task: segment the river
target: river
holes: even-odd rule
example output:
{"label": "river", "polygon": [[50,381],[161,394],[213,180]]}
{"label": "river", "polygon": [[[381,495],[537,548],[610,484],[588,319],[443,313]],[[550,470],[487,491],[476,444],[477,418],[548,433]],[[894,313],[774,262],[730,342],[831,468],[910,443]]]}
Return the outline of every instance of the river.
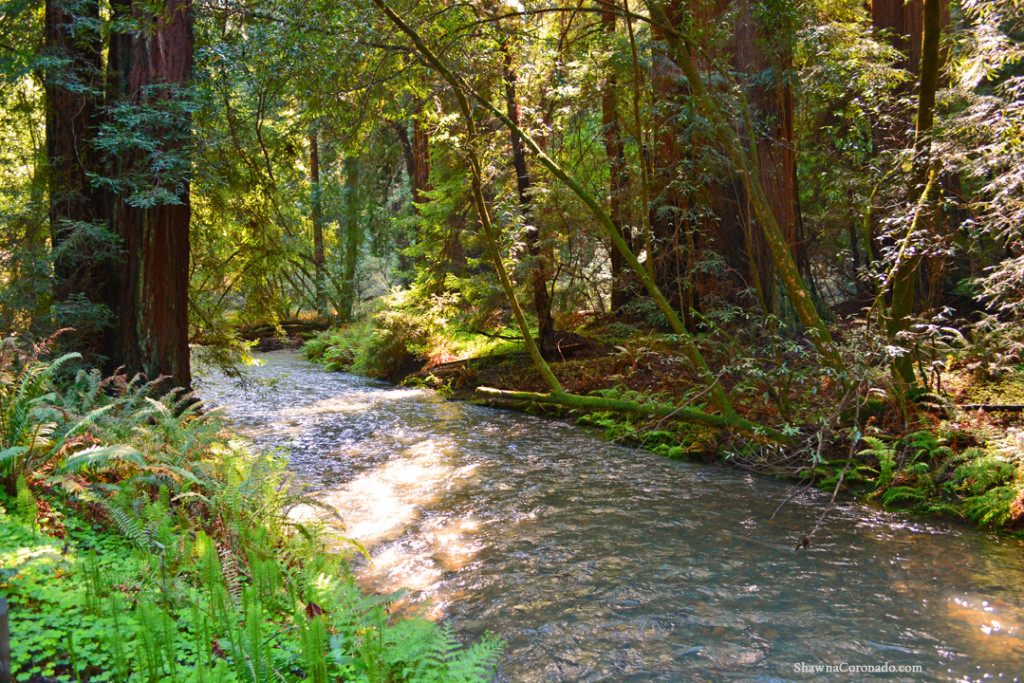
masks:
{"label": "river", "polygon": [[[914,520],[854,504],[837,505],[809,549],[795,550],[796,542],[812,527],[828,499],[812,491],[800,495],[769,519],[793,488],[783,482],[663,458],[604,442],[582,428],[517,413],[448,402],[427,391],[399,388],[351,375],[327,372],[289,352],[260,353],[251,374],[262,385],[247,392],[215,370],[199,370],[199,395],[224,408],[240,430],[262,448],[283,448],[298,479],[343,516],[346,535],[364,544],[373,560],[357,568],[369,591],[408,590],[408,599],[434,617],[449,619],[463,639],[494,631],[508,643],[496,677],[500,681],[806,681],[815,679],[914,681],[1018,681],[1024,673],[1024,544],[987,535],[960,524]],[[849,673],[850,666],[878,667],[870,672]],[[827,665],[845,672],[826,675]]]}

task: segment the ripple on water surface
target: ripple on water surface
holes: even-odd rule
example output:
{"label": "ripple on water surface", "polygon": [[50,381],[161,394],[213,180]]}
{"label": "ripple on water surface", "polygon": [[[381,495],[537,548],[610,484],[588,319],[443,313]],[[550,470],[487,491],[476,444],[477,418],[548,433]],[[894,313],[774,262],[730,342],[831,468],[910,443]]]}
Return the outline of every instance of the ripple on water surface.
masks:
{"label": "ripple on water surface", "polygon": [[[936,523],[917,523],[849,504],[835,510],[809,550],[794,552],[795,542],[812,526],[826,501],[812,493],[796,499],[770,521],[773,510],[791,491],[784,483],[680,463],[607,444],[570,425],[443,401],[429,393],[323,371],[290,353],[261,354],[255,376],[275,380],[272,387],[246,393],[212,370],[200,378],[200,393],[219,405],[261,446],[286,448],[294,472],[346,519],[346,534],[367,545],[374,562],[360,569],[367,586],[383,592],[405,587],[437,615],[446,615],[467,638],[496,631],[508,644],[497,678],[504,681],[803,681],[819,679],[917,681],[1018,680],[1024,671],[1024,549],[1020,543],[988,538],[967,528]],[[824,674],[821,666],[921,667],[915,672]]]}

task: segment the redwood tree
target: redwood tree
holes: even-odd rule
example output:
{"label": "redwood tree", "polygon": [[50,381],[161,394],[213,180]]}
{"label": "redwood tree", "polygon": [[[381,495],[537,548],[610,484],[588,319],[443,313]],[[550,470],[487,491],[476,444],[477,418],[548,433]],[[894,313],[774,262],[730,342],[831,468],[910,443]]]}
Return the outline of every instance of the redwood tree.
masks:
{"label": "redwood tree", "polygon": [[323,191],[320,178],[319,141],[315,124],[310,134],[310,174],[311,196],[311,220],[313,231],[313,261],[314,267],[316,308],[319,313],[324,313],[326,308],[325,279],[324,219],[323,214]]}
{"label": "redwood tree", "polygon": [[111,307],[117,314],[115,333],[110,336],[110,358],[131,373],[140,372],[150,379],[165,375],[169,386],[189,387],[191,381],[188,340],[189,186],[188,146],[191,124],[185,91],[191,75],[194,41],[192,0],[166,0],[157,13],[151,3],[133,0],[128,5],[113,5],[114,22],[127,27],[125,32],[113,34],[108,65],[110,108],[113,126],[134,126],[143,143],[113,144],[117,153],[112,175],[117,189],[109,203],[111,229],[122,241],[123,254],[112,277]]}
{"label": "redwood tree", "polygon": [[46,139],[49,168],[49,223],[54,265],[53,278],[53,298],[59,326],[73,326],[77,331],[68,342],[85,354],[99,351],[99,336],[105,321],[102,297],[97,294],[102,285],[102,266],[104,258],[112,255],[113,244],[101,221],[102,216],[88,175],[96,171],[95,151],[92,144],[100,104],[102,40],[98,29],[99,7],[97,0],[47,0],[45,11],[43,59],[44,84],[47,100]]}
{"label": "redwood tree", "polygon": [[[191,383],[188,340],[189,186],[191,124],[186,94],[193,60],[193,14],[191,0],[167,0],[159,6],[137,0],[125,4],[113,3],[107,32],[100,29],[101,14],[96,0],[47,0],[44,51],[47,60],[47,148],[51,169],[51,228],[54,253],[55,297],[58,303],[78,297],[105,303],[112,317],[97,334],[74,342],[106,357],[108,371],[119,368],[130,374],[142,373],[149,379],[164,378],[163,387],[188,387]],[[104,31],[109,37],[105,82],[101,70]]]}
{"label": "redwood tree", "polygon": [[[525,236],[528,253],[532,261],[530,276],[534,307],[538,322],[538,340],[541,352],[545,359],[554,359],[558,352],[556,335],[551,310],[551,302],[547,287],[545,260],[541,252],[539,227],[532,224],[535,219],[531,198],[532,182],[527,165],[525,143],[515,129],[509,131],[512,163],[516,176],[517,196],[523,218],[527,223]],[[501,36],[499,40],[503,58],[503,77],[506,111],[509,118],[517,126],[521,126],[521,107],[518,100],[517,89],[518,76],[507,36]]]}
{"label": "redwood tree", "polygon": [[[709,294],[739,304],[741,292],[753,287],[758,292],[760,305],[768,312],[774,311],[775,263],[740,175],[734,172],[732,161],[720,157],[719,144],[700,118],[691,85],[676,64],[664,30],[656,25],[652,80],[659,142],[654,151],[654,185],[662,190],[652,203],[650,219],[656,242],[653,256],[658,283],[686,313]],[[675,27],[685,17],[701,48],[693,63],[706,75],[726,62],[740,75],[751,115],[750,128],[742,130],[747,143],[757,146],[760,180],[776,221],[805,280],[809,275],[803,246],[804,240],[797,197],[792,88],[787,79],[796,27],[792,8],[747,0],[671,0],[660,5],[669,23]],[[701,276],[702,264],[715,251],[737,277],[726,279]],[[728,36],[717,34],[721,18],[731,7],[735,21]],[[706,79],[712,83],[722,79],[715,75]]]}

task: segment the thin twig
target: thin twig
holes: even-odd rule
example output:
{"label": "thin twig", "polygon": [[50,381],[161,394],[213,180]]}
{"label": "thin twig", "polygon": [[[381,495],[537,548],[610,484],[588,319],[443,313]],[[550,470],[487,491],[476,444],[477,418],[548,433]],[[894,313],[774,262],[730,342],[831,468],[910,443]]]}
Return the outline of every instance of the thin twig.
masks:
{"label": "thin twig", "polygon": [[852,462],[852,457],[847,461],[834,489],[828,506],[823,510],[814,527],[808,534],[803,537],[796,547],[797,551],[801,548],[808,548],[813,537],[821,526],[825,518],[833,507],[838,493],[842,485],[848,470]]}

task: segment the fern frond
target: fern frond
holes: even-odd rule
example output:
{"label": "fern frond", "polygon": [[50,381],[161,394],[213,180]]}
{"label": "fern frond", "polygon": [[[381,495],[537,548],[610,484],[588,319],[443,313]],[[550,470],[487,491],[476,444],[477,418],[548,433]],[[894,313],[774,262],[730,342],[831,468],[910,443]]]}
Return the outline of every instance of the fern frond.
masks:
{"label": "fern frond", "polygon": [[145,468],[145,462],[141,453],[133,447],[124,445],[115,445],[111,446],[99,446],[91,447],[68,456],[57,472],[73,474],[88,471],[98,472],[119,465],[133,465],[140,469]]}
{"label": "fern frond", "polygon": [[101,503],[104,510],[113,521],[122,534],[134,542],[136,545],[145,550],[151,550],[151,536],[147,529],[140,525],[137,519],[132,516],[122,509],[107,503]]}
{"label": "fern frond", "polygon": [[964,513],[970,520],[979,526],[993,525],[998,526],[1007,522],[1012,515],[1010,506],[1018,494],[1017,487],[1010,485],[993,488],[982,494],[969,497],[964,500]]}
{"label": "fern frond", "polygon": [[927,497],[925,493],[919,489],[908,486],[897,486],[885,491],[881,497],[883,504],[887,506],[900,505],[917,504],[925,501]]}

